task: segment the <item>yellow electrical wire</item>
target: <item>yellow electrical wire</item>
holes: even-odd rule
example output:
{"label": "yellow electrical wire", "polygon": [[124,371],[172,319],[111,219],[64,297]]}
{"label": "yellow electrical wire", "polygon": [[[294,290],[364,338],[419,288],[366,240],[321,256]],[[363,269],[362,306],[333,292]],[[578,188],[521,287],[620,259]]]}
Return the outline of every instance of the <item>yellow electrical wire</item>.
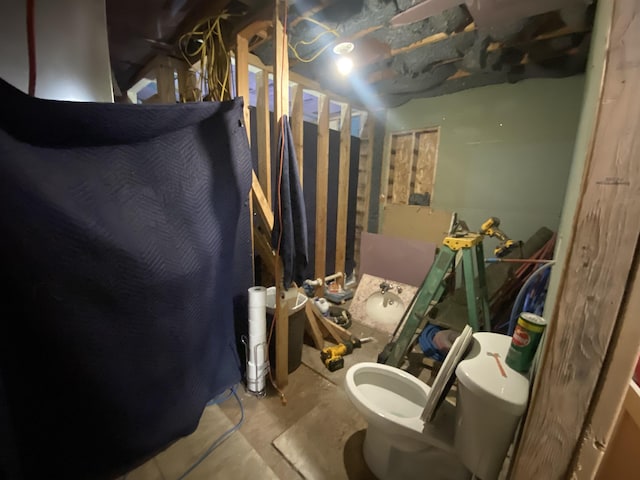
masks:
{"label": "yellow electrical wire", "polygon": [[308,63],[312,62],[328,49],[333,43],[332,41],[329,42],[311,57],[303,58],[298,54],[297,47],[300,45],[304,45],[309,46],[315,43],[326,34],[333,34],[337,39],[340,35],[336,30],[326,25],[325,24],[310,17],[302,17],[299,19],[313,23],[325,29],[325,30],[311,40],[300,40],[293,46],[290,42],[288,45],[297,60],[304,63]]}
{"label": "yellow electrical wire", "polygon": [[[179,40],[179,48],[186,61],[191,65],[195,63],[190,60],[195,57],[200,60],[200,75],[201,85],[203,92],[205,81],[208,88],[209,98],[215,101],[229,100],[231,96],[230,82],[231,70],[230,56],[225,45],[222,29],[222,21],[228,19],[231,15],[224,10],[220,15],[203,20],[196,25],[193,30],[183,35]],[[189,43],[193,38],[200,45],[192,51],[188,51]]]}

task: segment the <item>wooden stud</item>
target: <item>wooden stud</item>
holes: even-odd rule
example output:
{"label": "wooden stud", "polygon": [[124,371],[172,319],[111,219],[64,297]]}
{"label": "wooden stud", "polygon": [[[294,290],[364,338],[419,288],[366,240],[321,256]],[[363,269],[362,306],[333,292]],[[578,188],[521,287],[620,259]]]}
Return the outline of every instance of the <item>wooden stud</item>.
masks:
{"label": "wooden stud", "polygon": [[[289,70],[288,53],[287,36],[281,21],[278,19],[274,21],[274,42],[276,50],[275,60],[273,72],[274,80],[274,109],[275,117],[278,122],[282,116],[289,114]],[[280,0],[276,0],[276,4],[285,9],[284,3]]]}
{"label": "wooden stud", "polygon": [[256,124],[258,163],[258,174],[261,186],[267,201],[267,205],[271,206],[272,202],[271,144],[270,125],[269,94],[269,83],[268,72],[261,71],[256,74],[256,89],[257,93],[256,108]]}
{"label": "wooden stud", "polygon": [[324,95],[319,98],[319,115],[318,128],[317,151],[316,192],[316,227],[315,250],[315,262],[314,277],[323,279],[326,275],[325,267],[326,263],[327,225],[327,203],[328,181],[329,155],[329,114],[330,102],[328,96]]}
{"label": "wooden stud", "polygon": [[359,258],[360,254],[360,245],[362,232],[368,232],[368,220],[370,207],[371,175],[375,122],[374,116],[368,112],[366,122],[362,129],[358,174],[357,198],[356,207],[356,229],[354,255],[356,262],[356,272],[360,262]]}
{"label": "wooden stud", "polygon": [[[597,473],[597,480],[612,480],[633,478],[638,475],[632,473],[640,471],[640,458],[637,453],[640,449],[640,387],[632,381],[628,384],[623,406],[617,422],[614,434],[606,450],[601,467]],[[579,471],[575,478],[581,478]]]}
{"label": "wooden stud", "polygon": [[364,212],[365,222],[363,226],[364,231],[368,231],[368,221],[370,210],[371,182],[371,170],[373,166],[373,149],[375,138],[375,118],[370,112],[368,115],[365,131],[366,138],[368,143],[367,144],[366,156],[367,158],[366,163],[368,170],[367,177],[365,181],[364,200]]}
{"label": "wooden stud", "polygon": [[[573,222],[573,229],[559,286],[557,303],[551,316],[540,369],[524,430],[521,444],[513,460],[512,478],[571,478],[571,461],[577,455],[582,433],[589,424],[588,415],[607,371],[603,366],[609,363],[615,354],[611,341],[613,332],[625,330],[626,324],[637,320],[637,315],[621,315],[630,287],[630,275],[638,265],[640,226],[640,146],[636,135],[640,128],[640,94],[636,86],[640,83],[640,27],[640,3],[636,0],[617,0],[614,6],[595,133],[590,146],[583,179],[581,197]],[[636,351],[626,351],[622,360],[629,364],[636,360]],[[596,472],[582,470],[582,475],[589,476]]]}
{"label": "wooden stud", "polygon": [[[288,114],[289,104],[289,76],[287,35],[281,20],[286,13],[287,3],[282,0],[276,0],[274,15],[274,45],[275,49],[274,78],[274,111],[277,126],[283,120],[283,116]],[[288,314],[289,308],[283,300],[284,289],[288,289],[289,285],[283,285],[283,270],[281,258],[276,254],[276,358],[275,375],[278,386],[282,388],[288,384],[288,335],[289,329]],[[279,153],[275,165],[279,165]]]}
{"label": "wooden stud", "polygon": [[[326,94],[336,101],[343,103],[347,103],[353,106],[358,106],[364,109],[364,106],[358,103],[357,99],[353,98],[350,99],[331,92],[326,92],[318,82],[307,78],[293,71],[289,71],[289,80],[294,83],[302,86],[306,90],[311,91],[308,93]],[[249,58],[249,64],[273,74],[273,68],[263,63],[260,58],[250,53]]]}
{"label": "wooden stud", "polygon": [[335,268],[335,272],[345,272],[348,210],[349,188],[350,159],[351,147],[351,107],[348,105],[343,105],[342,110],[342,121],[340,137],[339,172],[338,188],[337,211],[336,238]]}
{"label": "wooden stud", "polygon": [[[628,296],[621,319],[621,327],[615,333],[609,348],[609,359],[602,374],[602,385],[592,408],[592,413],[585,427],[580,449],[573,467],[573,477],[579,480],[592,478],[591,473],[598,470],[606,452],[611,446],[611,441],[614,435],[614,428],[617,419],[621,413],[630,378],[636,365],[640,348],[640,323],[637,316],[640,311],[640,273],[636,266],[633,278],[629,283]],[[637,423],[640,425],[640,417]]]}
{"label": "wooden stud", "polygon": [[311,304],[313,301],[313,299],[308,299],[305,305],[305,310],[306,320],[305,329],[313,341],[316,348],[320,351],[324,346],[324,340],[322,332],[318,323],[318,319],[314,315]]}
{"label": "wooden stud", "polygon": [[303,158],[304,113],[303,96],[303,89],[301,85],[297,84],[293,87],[293,97],[291,117],[290,121],[293,140],[295,148],[301,185],[303,183],[303,169],[304,165]]}
{"label": "wooden stud", "polygon": [[244,98],[244,107],[243,111],[244,115],[244,121],[250,143],[251,140],[250,129],[250,115],[249,104],[250,100],[249,93],[249,63],[248,58],[249,54],[248,39],[242,35],[238,35],[236,39],[236,96]]}
{"label": "wooden stud", "polygon": [[155,68],[158,96],[160,103],[176,103],[175,79],[174,72],[174,67],[169,63],[162,63]]}
{"label": "wooden stud", "polygon": [[252,174],[252,190],[254,202],[256,203],[256,210],[265,227],[269,232],[273,230],[274,222],[274,215],[270,207],[267,199],[256,176],[254,171]]}

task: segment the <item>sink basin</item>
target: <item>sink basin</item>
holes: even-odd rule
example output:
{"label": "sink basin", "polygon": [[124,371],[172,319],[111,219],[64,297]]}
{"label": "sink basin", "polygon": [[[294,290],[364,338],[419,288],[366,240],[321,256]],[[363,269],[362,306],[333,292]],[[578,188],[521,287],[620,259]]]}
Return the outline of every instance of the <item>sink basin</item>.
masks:
{"label": "sink basin", "polygon": [[395,324],[399,322],[405,310],[405,305],[401,298],[396,294],[392,292],[375,292],[367,299],[365,307],[367,316],[372,320],[378,323],[382,323]]}

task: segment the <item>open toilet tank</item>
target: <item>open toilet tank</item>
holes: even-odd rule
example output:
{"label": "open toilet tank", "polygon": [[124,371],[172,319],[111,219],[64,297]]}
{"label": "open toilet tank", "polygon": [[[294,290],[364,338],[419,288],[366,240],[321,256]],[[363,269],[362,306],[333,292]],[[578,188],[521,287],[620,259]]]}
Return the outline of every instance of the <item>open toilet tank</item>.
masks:
{"label": "open toilet tank", "polygon": [[[468,335],[461,335],[445,360],[432,388],[400,369],[375,363],[359,363],[350,368],[346,378],[346,388],[349,398],[369,423],[363,448],[364,457],[370,469],[381,480],[412,479],[457,480],[470,479],[473,473],[479,480],[493,480],[497,478],[518,423],[526,408],[529,383],[525,376],[513,370],[504,363],[511,339],[503,335],[485,332],[473,334],[465,330]],[[455,370],[458,380],[458,394],[455,406],[444,398]],[[434,415],[429,415],[430,407],[437,408]],[[431,417],[431,422],[422,419]]]}

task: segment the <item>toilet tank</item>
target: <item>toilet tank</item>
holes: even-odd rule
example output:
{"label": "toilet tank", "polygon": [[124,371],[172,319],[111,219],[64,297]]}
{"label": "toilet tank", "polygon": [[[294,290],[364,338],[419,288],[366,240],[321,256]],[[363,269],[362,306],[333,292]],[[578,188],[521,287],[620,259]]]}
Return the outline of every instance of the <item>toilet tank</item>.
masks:
{"label": "toilet tank", "polygon": [[471,349],[466,358],[455,368],[458,381],[458,395],[456,417],[455,448],[458,456],[465,466],[481,480],[495,480],[499,475],[503,462],[514,436],[518,423],[526,408],[529,391],[529,381],[525,376],[506,365],[505,361],[512,337],[494,333],[480,332],[474,334]]}

